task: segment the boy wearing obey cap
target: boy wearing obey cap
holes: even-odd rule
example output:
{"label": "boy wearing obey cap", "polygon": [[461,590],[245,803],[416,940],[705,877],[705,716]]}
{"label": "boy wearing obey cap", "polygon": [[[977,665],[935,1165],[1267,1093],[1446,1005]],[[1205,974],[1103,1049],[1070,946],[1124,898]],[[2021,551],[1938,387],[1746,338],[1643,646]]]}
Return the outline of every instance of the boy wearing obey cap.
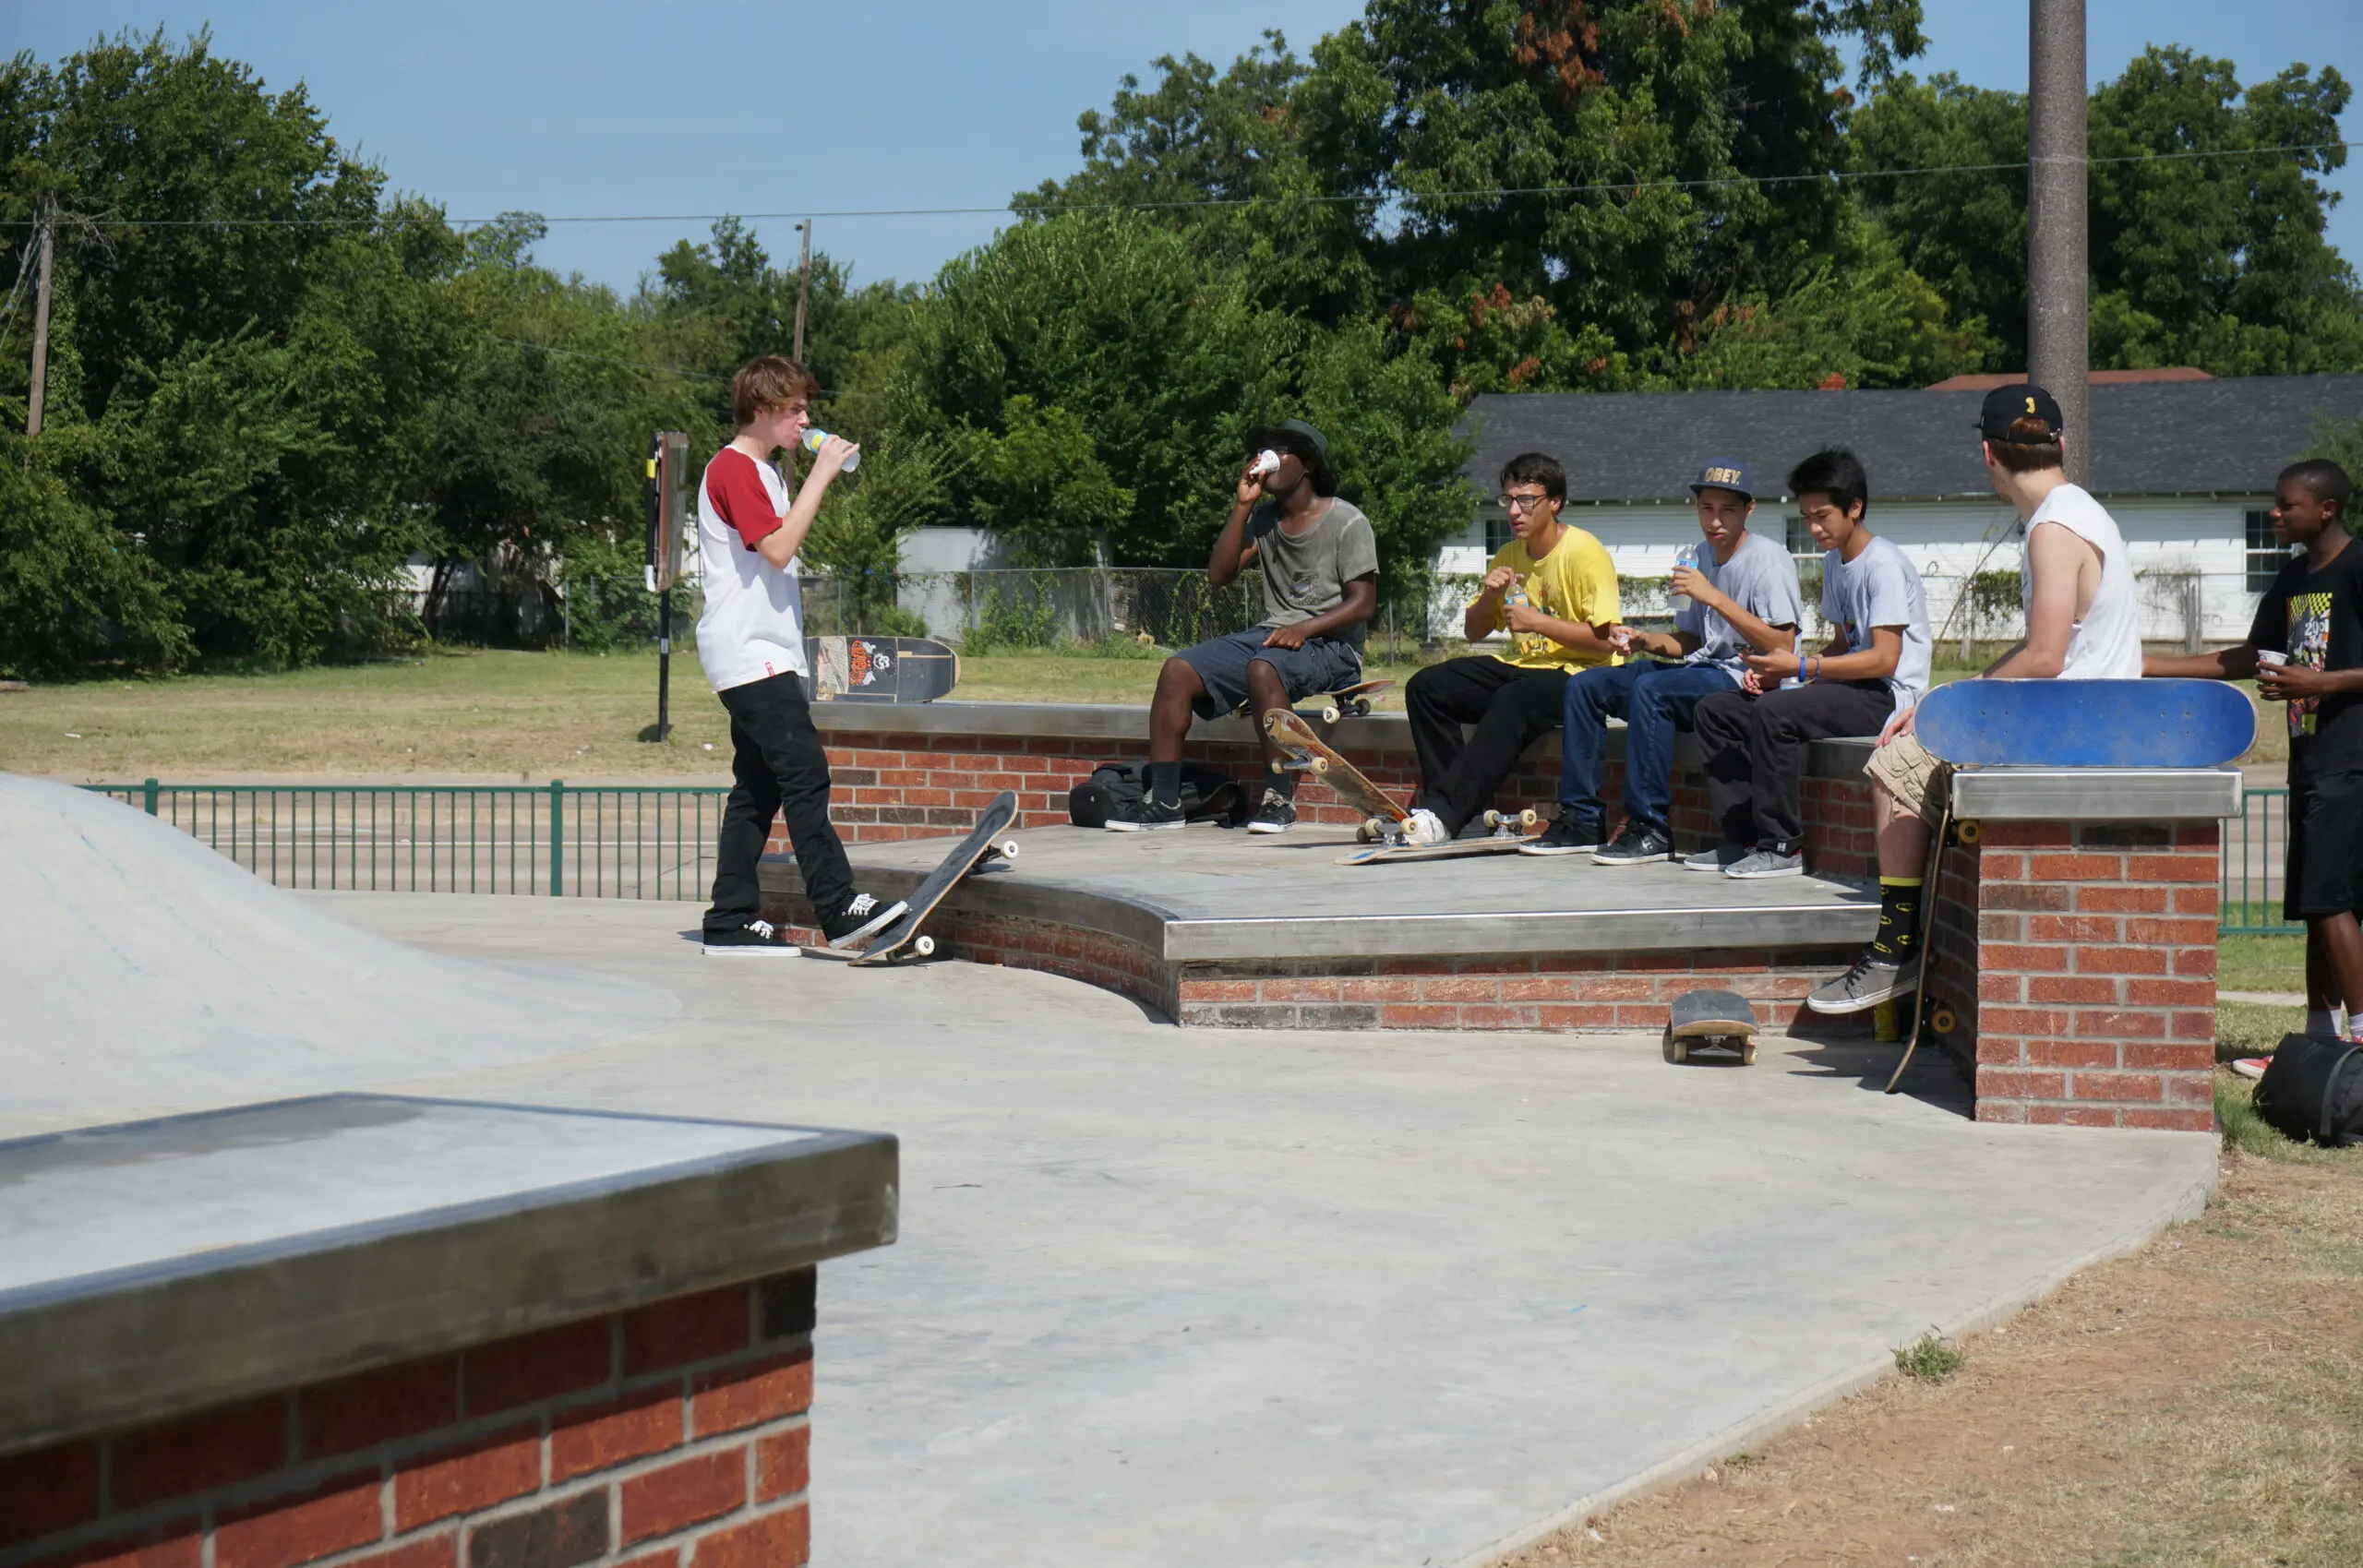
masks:
{"label": "boy wearing obey cap", "polygon": [[[1985,399],[1978,425],[1989,482],[1997,496],[2015,504],[2024,535],[2021,589],[2028,633],[1979,678],[2137,679],[2142,675],[2136,585],[2121,534],[2106,509],[2064,473],[2064,424],[2057,401],[2041,388],[2021,383],[1996,389]],[[1931,822],[1946,802],[1950,770],[1919,745],[1908,709],[1888,722],[1869,764],[1883,902],[1877,933],[1852,967],[1811,994],[1814,1009],[1826,1013],[1854,1012],[1917,988],[1919,978],[1918,918]]]}

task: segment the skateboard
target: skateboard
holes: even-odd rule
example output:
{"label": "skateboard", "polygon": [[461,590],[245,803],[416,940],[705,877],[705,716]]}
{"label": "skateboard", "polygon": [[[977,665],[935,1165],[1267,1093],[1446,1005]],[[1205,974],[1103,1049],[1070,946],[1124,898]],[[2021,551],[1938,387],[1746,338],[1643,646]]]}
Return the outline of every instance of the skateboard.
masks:
{"label": "skateboard", "polygon": [[1337,865],[1363,865],[1382,862],[1448,859],[1512,851],[1532,842],[1542,827],[1540,814],[1530,808],[1513,814],[1489,810],[1483,814],[1483,824],[1490,832],[1479,836],[1461,837],[1441,844],[1412,844],[1384,830],[1374,830],[1367,820],[1357,834],[1376,836],[1369,846],[1338,857]]}
{"label": "skateboard", "polygon": [[1275,772],[1306,772],[1363,814],[1362,835],[1368,839],[1397,828],[1409,813],[1313,732],[1303,716],[1289,709],[1273,709],[1264,715],[1265,733],[1287,760],[1271,765]]}
{"label": "skateboard", "polygon": [[1687,1062],[1693,1050],[1704,1046],[1735,1051],[1743,1066],[1755,1064],[1758,1020],[1749,1000],[1728,989],[1700,989],[1687,992],[1673,1000],[1664,1037],[1666,1059],[1676,1063]]}
{"label": "skateboard", "polygon": [[1931,1031],[1940,1035],[1951,1033],[1958,1022],[1951,1011],[1935,1002],[1929,986],[1936,964],[1932,942],[1945,850],[1949,840],[1973,844],[1979,837],[1979,825],[1973,821],[1956,821],[1951,810],[1949,797],[1933,830],[1922,887],[1922,905],[1917,913],[1915,948],[1921,959],[1912,1023],[1903,1052],[1886,1084],[1884,1093],[1895,1095],[1921,1041]]}
{"label": "skateboard", "polygon": [[[1372,711],[1371,694],[1393,685],[1393,680],[1383,679],[1363,682],[1324,693],[1324,706],[1314,711],[1300,711],[1300,716],[1308,717],[1317,716],[1325,724],[1335,724],[1344,716],[1368,717]],[[1242,700],[1232,711],[1232,717],[1248,717],[1251,700]]]}
{"label": "skateboard", "polygon": [[954,689],[960,675],[958,653],[945,644],[931,640],[859,636],[807,637],[805,645],[815,700],[839,700],[897,703],[923,702],[942,697]]}
{"label": "skateboard", "polygon": [[2228,683],[2200,679],[2097,680],[1964,679],[1937,687],[1921,699],[1913,724],[1919,741],[1933,755],[1958,766],[2214,767],[2247,752],[2255,738],[2255,710],[2245,694]]}
{"label": "skateboard", "polygon": [[801,950],[809,956],[846,960],[852,966],[886,966],[903,961],[904,954],[924,958],[934,952],[934,941],[918,928],[957,883],[985,862],[1014,860],[1020,850],[1014,840],[994,841],[1012,825],[1017,812],[1016,794],[1003,791],[984,810],[976,825],[907,897],[906,912],[858,951],[810,946]]}

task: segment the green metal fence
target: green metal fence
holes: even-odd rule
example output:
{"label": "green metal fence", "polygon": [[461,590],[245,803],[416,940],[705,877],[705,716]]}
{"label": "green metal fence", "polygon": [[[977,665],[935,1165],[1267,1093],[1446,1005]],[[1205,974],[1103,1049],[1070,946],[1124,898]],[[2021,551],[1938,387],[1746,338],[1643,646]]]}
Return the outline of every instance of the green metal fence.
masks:
{"label": "green metal fence", "polygon": [[717,786],[510,785],[358,785],[166,784],[151,779],[140,784],[88,786],[178,826],[276,887],[702,900],[710,891],[714,842],[728,790]]}
{"label": "green metal fence", "polygon": [[2245,789],[2242,816],[2224,823],[2219,891],[2219,934],[2233,935],[2303,933],[2303,925],[2282,917],[2283,880],[2288,837],[2288,793],[2286,789]]}

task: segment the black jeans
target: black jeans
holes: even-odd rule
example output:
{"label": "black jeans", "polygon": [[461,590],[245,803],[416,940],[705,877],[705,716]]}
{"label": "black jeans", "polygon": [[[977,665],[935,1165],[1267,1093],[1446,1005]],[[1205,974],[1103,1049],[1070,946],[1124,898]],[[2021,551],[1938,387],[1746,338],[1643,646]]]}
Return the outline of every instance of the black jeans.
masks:
{"label": "black jeans", "polygon": [[1830,736],[1877,736],[1893,712],[1893,696],[1884,681],[1850,682],[1817,680],[1760,695],[1735,690],[1708,697],[1694,710],[1693,725],[1703,755],[1710,813],[1727,843],[1796,853],[1805,840],[1801,811],[1801,777],[1807,743]]}
{"label": "black jeans", "polygon": [[831,776],[824,748],[813,724],[801,677],[791,672],[727,688],[718,694],[731,719],[734,782],[719,830],[712,904],[702,921],[707,931],[727,930],[743,925],[760,912],[759,864],[774,819],[783,813],[796,861],[817,918],[824,923],[841,914],[853,896],[852,874],[843,845],[828,819]]}
{"label": "black jeans", "polygon": [[[1421,804],[1435,813],[1447,832],[1455,834],[1485,806],[1530,745],[1560,724],[1567,673],[1562,668],[1525,669],[1487,655],[1453,659],[1420,671],[1406,685],[1406,704],[1422,783]],[[1460,726],[1467,722],[1477,726],[1464,746]]]}

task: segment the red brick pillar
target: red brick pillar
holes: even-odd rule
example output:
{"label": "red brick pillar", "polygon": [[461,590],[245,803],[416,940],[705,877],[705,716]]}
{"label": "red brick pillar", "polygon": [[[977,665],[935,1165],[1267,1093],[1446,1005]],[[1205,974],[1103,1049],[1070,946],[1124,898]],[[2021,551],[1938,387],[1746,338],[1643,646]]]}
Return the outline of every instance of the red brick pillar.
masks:
{"label": "red brick pillar", "polygon": [[1940,886],[1930,989],[1959,1016],[1945,1043],[1973,1070],[1979,1120],[2205,1131],[2214,1128],[2213,1099],[2219,824],[2210,820],[2155,824],[1994,820],[1970,825],[1976,841],[1949,850]]}

